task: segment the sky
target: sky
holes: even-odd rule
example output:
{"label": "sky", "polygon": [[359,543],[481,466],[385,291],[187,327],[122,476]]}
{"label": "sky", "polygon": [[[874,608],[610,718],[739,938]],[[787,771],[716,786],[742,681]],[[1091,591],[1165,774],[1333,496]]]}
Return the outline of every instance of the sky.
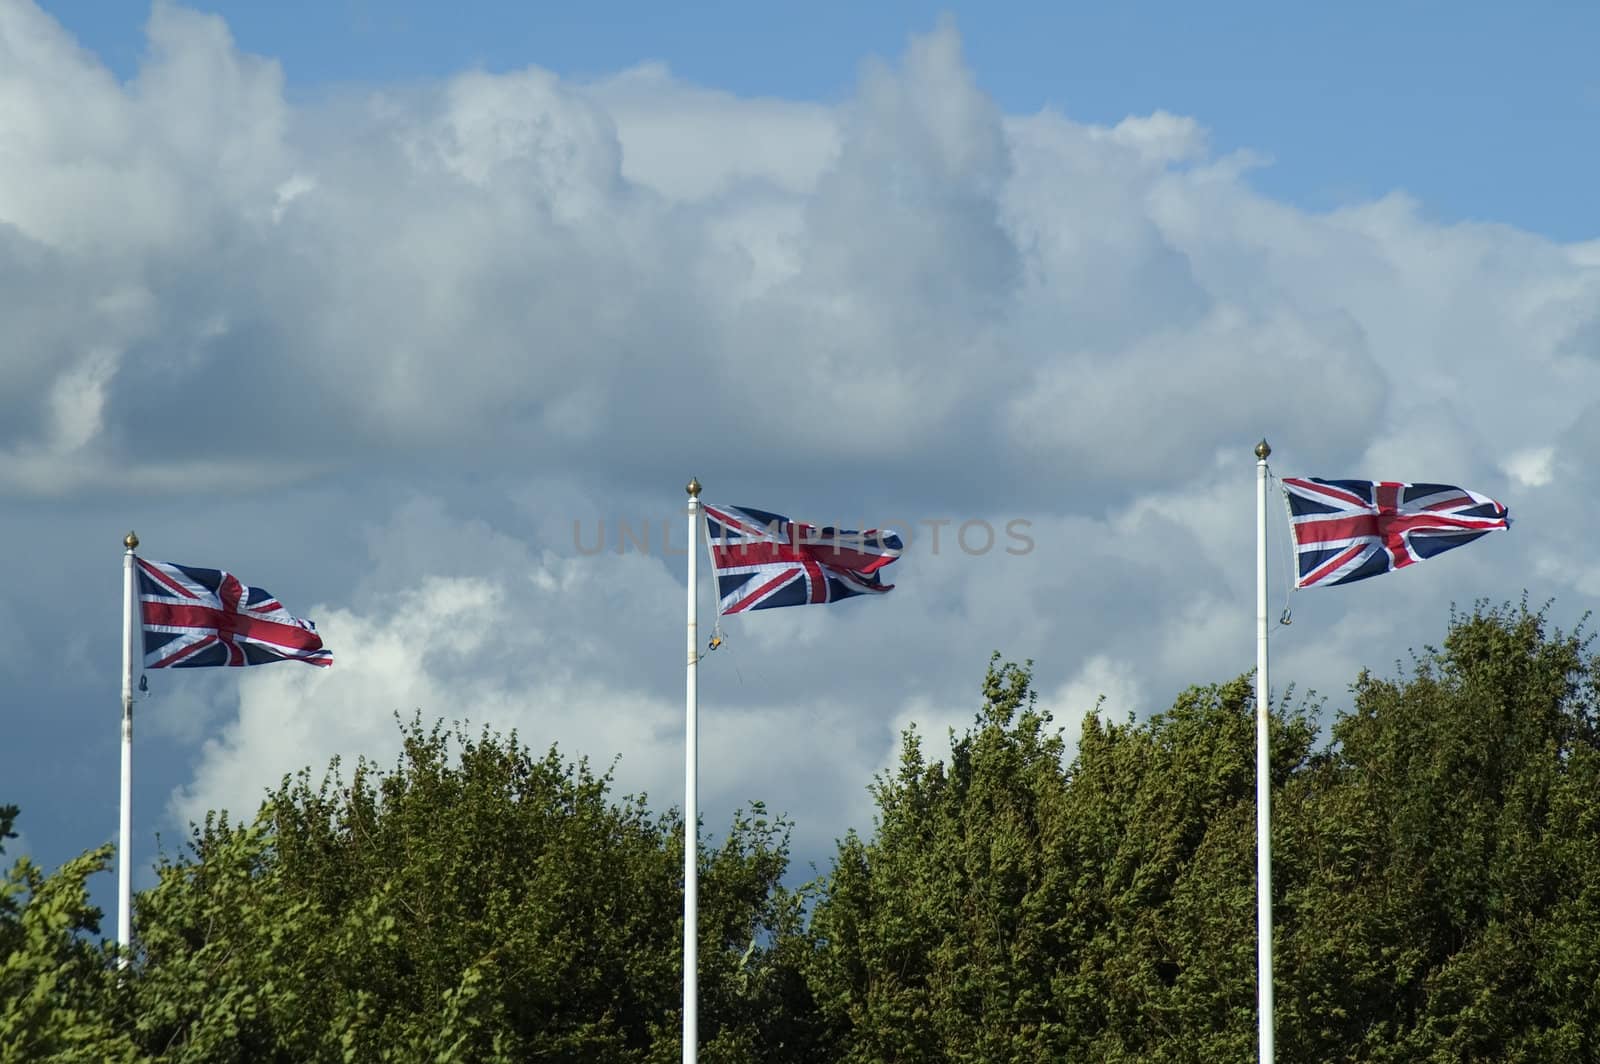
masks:
{"label": "sky", "polygon": [[793,817],[797,876],[825,868],[836,837],[872,826],[868,785],[915,723],[933,751],[973,717],[990,653],[1033,662],[1038,695],[1073,742],[1086,712],[1147,718],[1189,685],[1227,681],[1254,666],[1254,442],[1267,437],[1276,474],[1456,482],[1507,502],[1515,527],[1421,566],[1351,587],[1288,593],[1284,522],[1273,513],[1274,602],[1294,618],[1273,633],[1273,689],[1316,692],[1329,719],[1363,665],[1382,673],[1444,634],[1451,607],[1527,598],[1568,629],[1600,601],[1589,530],[1600,488],[1600,217],[1590,196],[1600,144],[1593,8],[1413,5],[1290,15],[1267,5],[1121,5],[1115,15],[1067,8],[819,4],[776,14],[751,6],[586,5],[566,11],[421,4],[133,5],[0,0],[0,530],[15,559],[0,590],[0,802],[21,805],[19,852],[49,866],[116,837],[121,538],[134,528],[148,558],[229,569],[318,623],[336,666],[152,673],[135,715],[135,886],[209,809],[246,818],[283,775],[361,756],[392,764],[403,718],[465,720],[613,768],[617,788],[665,809],[682,802],[684,482],[698,476],[708,501],[773,510],[818,523],[899,526],[911,539],[887,597],[735,618],[701,668],[701,804],[711,837],[750,799]]}

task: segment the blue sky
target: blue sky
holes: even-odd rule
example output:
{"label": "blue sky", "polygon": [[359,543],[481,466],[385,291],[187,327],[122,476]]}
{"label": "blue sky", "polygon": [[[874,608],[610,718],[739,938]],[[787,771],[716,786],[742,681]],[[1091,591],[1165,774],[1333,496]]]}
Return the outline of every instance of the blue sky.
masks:
{"label": "blue sky", "polygon": [[135,528],[150,559],[229,569],[318,623],[337,665],[153,675],[135,727],[136,884],[145,885],[158,832],[171,848],[209,808],[246,816],[283,773],[396,753],[394,716],[463,717],[617,767],[618,788],[675,805],[681,788],[682,561],[648,552],[581,551],[573,529],[672,520],[693,474],[713,501],[846,526],[1028,521],[1036,550],[973,554],[915,539],[884,598],[735,619],[702,676],[702,806],[710,832],[750,798],[794,816],[799,873],[872,815],[864,787],[915,723],[932,741],[969,722],[990,651],[1034,661],[1040,697],[1073,740],[1100,695],[1113,717],[1158,712],[1189,684],[1228,681],[1253,667],[1254,442],[1267,436],[1280,474],[1460,483],[1509,504],[1515,529],[1381,581],[1294,596],[1295,625],[1275,634],[1273,678],[1340,704],[1351,678],[1441,638],[1451,603],[1553,598],[1558,625],[1600,607],[1593,539],[1600,475],[1600,221],[1593,203],[1597,113],[1594,9],[1372,4],[1289,18],[1269,5],[1008,7],[839,4],[725,6],[316,4],[139,5],[0,0],[0,532],[18,560],[0,591],[0,802],[20,804],[24,848],[49,865],[115,837],[120,540]]}
{"label": "blue sky", "polygon": [[[1085,4],[845,2],[826,0],[803,4],[593,2],[578,4],[451,3],[292,0],[281,3],[196,3],[196,9],[224,14],[242,49],[278,58],[293,90],[443,77],[473,66],[501,73],[534,64],[573,78],[597,77],[645,61],[663,61],[681,78],[736,93],[801,100],[840,100],[852,91],[863,57],[898,55],[909,34],[929,30],[943,13],[954,17],[981,85],[1010,113],[1054,107],[1075,120],[1104,123],[1161,109],[1199,118],[1222,150],[1250,149],[1272,160],[1251,179],[1263,192],[1321,210],[1404,189],[1441,220],[1499,221],[1568,241],[1600,237],[1600,27],[1600,5],[1576,2],[1289,5],[1274,2]],[[51,0],[43,5],[122,76],[132,74],[143,47],[141,5],[114,0]]]}

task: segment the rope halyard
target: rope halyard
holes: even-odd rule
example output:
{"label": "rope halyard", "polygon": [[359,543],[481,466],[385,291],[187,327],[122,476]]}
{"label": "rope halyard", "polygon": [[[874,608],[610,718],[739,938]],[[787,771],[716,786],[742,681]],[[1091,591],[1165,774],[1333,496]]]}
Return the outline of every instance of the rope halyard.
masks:
{"label": "rope halyard", "polygon": [[706,651],[699,655],[701,659],[722,646],[724,641],[724,634],[720,626],[721,609],[720,590],[716,573],[716,558],[706,522],[703,506],[701,512],[700,530],[706,544],[707,556],[710,562],[708,569],[708,577],[711,584],[714,609],[712,632]]}
{"label": "rope halyard", "polygon": [[[1278,623],[1281,627],[1292,625],[1292,610],[1289,604],[1292,595],[1296,588],[1296,558],[1291,535],[1289,539],[1280,540],[1280,555],[1283,559],[1282,570],[1284,577],[1283,604]],[[1268,479],[1275,485],[1284,506],[1288,527],[1292,530],[1293,515],[1289,507],[1288,497],[1282,481],[1268,465]]]}

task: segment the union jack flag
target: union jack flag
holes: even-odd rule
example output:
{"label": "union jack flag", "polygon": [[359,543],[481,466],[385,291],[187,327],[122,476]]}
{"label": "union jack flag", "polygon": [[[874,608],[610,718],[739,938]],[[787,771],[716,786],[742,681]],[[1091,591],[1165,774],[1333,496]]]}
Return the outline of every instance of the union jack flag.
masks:
{"label": "union jack flag", "polygon": [[719,613],[724,615],[777,607],[834,602],[859,595],[882,594],[894,587],[883,583],[879,570],[899,557],[904,545],[896,532],[873,530],[862,532],[809,525],[758,509],[705,505],[704,510],[720,598]]}
{"label": "union jack flag", "polygon": [[1449,485],[1285,477],[1283,483],[1290,513],[1290,526],[1298,558],[1297,587],[1328,586],[1352,582],[1402,568],[1477,539],[1489,532],[1509,528],[1508,508],[1485,495]]}
{"label": "union jack flag", "polygon": [[332,665],[332,653],[324,648],[312,622],[292,616],[268,591],[245,585],[227,571],[137,559],[146,669],[258,665],[279,660],[297,660],[322,667]]}

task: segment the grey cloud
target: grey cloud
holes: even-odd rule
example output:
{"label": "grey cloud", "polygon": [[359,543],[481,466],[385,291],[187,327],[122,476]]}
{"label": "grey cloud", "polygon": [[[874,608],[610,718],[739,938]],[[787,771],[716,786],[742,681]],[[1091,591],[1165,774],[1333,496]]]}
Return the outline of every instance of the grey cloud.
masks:
{"label": "grey cloud", "polygon": [[292,98],[275,62],[239,53],[219,19],[158,5],[145,67],[121,85],[29,3],[0,4],[0,377],[0,533],[20,558],[0,598],[0,664],[10,704],[42,708],[0,757],[31,838],[58,858],[109,835],[114,816],[117,540],[135,526],[154,557],[233,568],[324,626],[340,662],[328,673],[283,666],[238,676],[160,676],[141,716],[137,824],[254,798],[261,783],[328,755],[388,752],[394,712],[468,716],[603,759],[621,751],[626,784],[675,803],[680,784],[682,559],[577,550],[571,522],[677,522],[690,473],[714,499],[822,521],[1032,520],[1034,551],[969,555],[919,535],[886,599],[739,619],[703,676],[709,809],[760,796],[802,818],[809,860],[865,812],[863,786],[907,719],[964,720],[991,649],[1034,659],[1051,704],[1077,716],[1099,683],[1140,712],[1161,708],[1182,685],[1230,677],[1253,666],[1253,441],[1267,434],[1283,473],[1451,480],[1504,495],[1521,520],[1511,532],[1379,582],[1294,596],[1295,624],[1276,633],[1275,676],[1340,697],[1354,669],[1439,637],[1449,601],[1556,593],[1573,616],[1600,594],[1587,546],[1599,367],[1586,356],[1597,256],[1492,225],[1440,227],[1403,196],[1314,215],[1259,196],[1241,176],[1251,157],[1213,158],[1199,121],[1163,112],[1097,128],[1058,114],[1003,116],[964,63],[953,28],[916,38],[897,61],[868,63],[855,97],[837,106],[740,98],[647,69],[574,85],[539,69]]}
{"label": "grey cloud", "polygon": [[1236,311],[1221,310],[1189,328],[1165,332],[1116,353],[1075,353],[1039,370],[1031,390],[1011,403],[1008,420],[1020,449],[1064,461],[1078,478],[1115,477],[1144,485],[1168,475],[1192,475],[1230,442],[1237,443],[1241,424],[1275,436],[1293,432],[1330,450],[1347,452],[1370,436],[1385,408],[1388,380],[1366,351],[1363,336],[1346,320],[1332,318],[1319,321],[1286,315],[1257,322]]}

